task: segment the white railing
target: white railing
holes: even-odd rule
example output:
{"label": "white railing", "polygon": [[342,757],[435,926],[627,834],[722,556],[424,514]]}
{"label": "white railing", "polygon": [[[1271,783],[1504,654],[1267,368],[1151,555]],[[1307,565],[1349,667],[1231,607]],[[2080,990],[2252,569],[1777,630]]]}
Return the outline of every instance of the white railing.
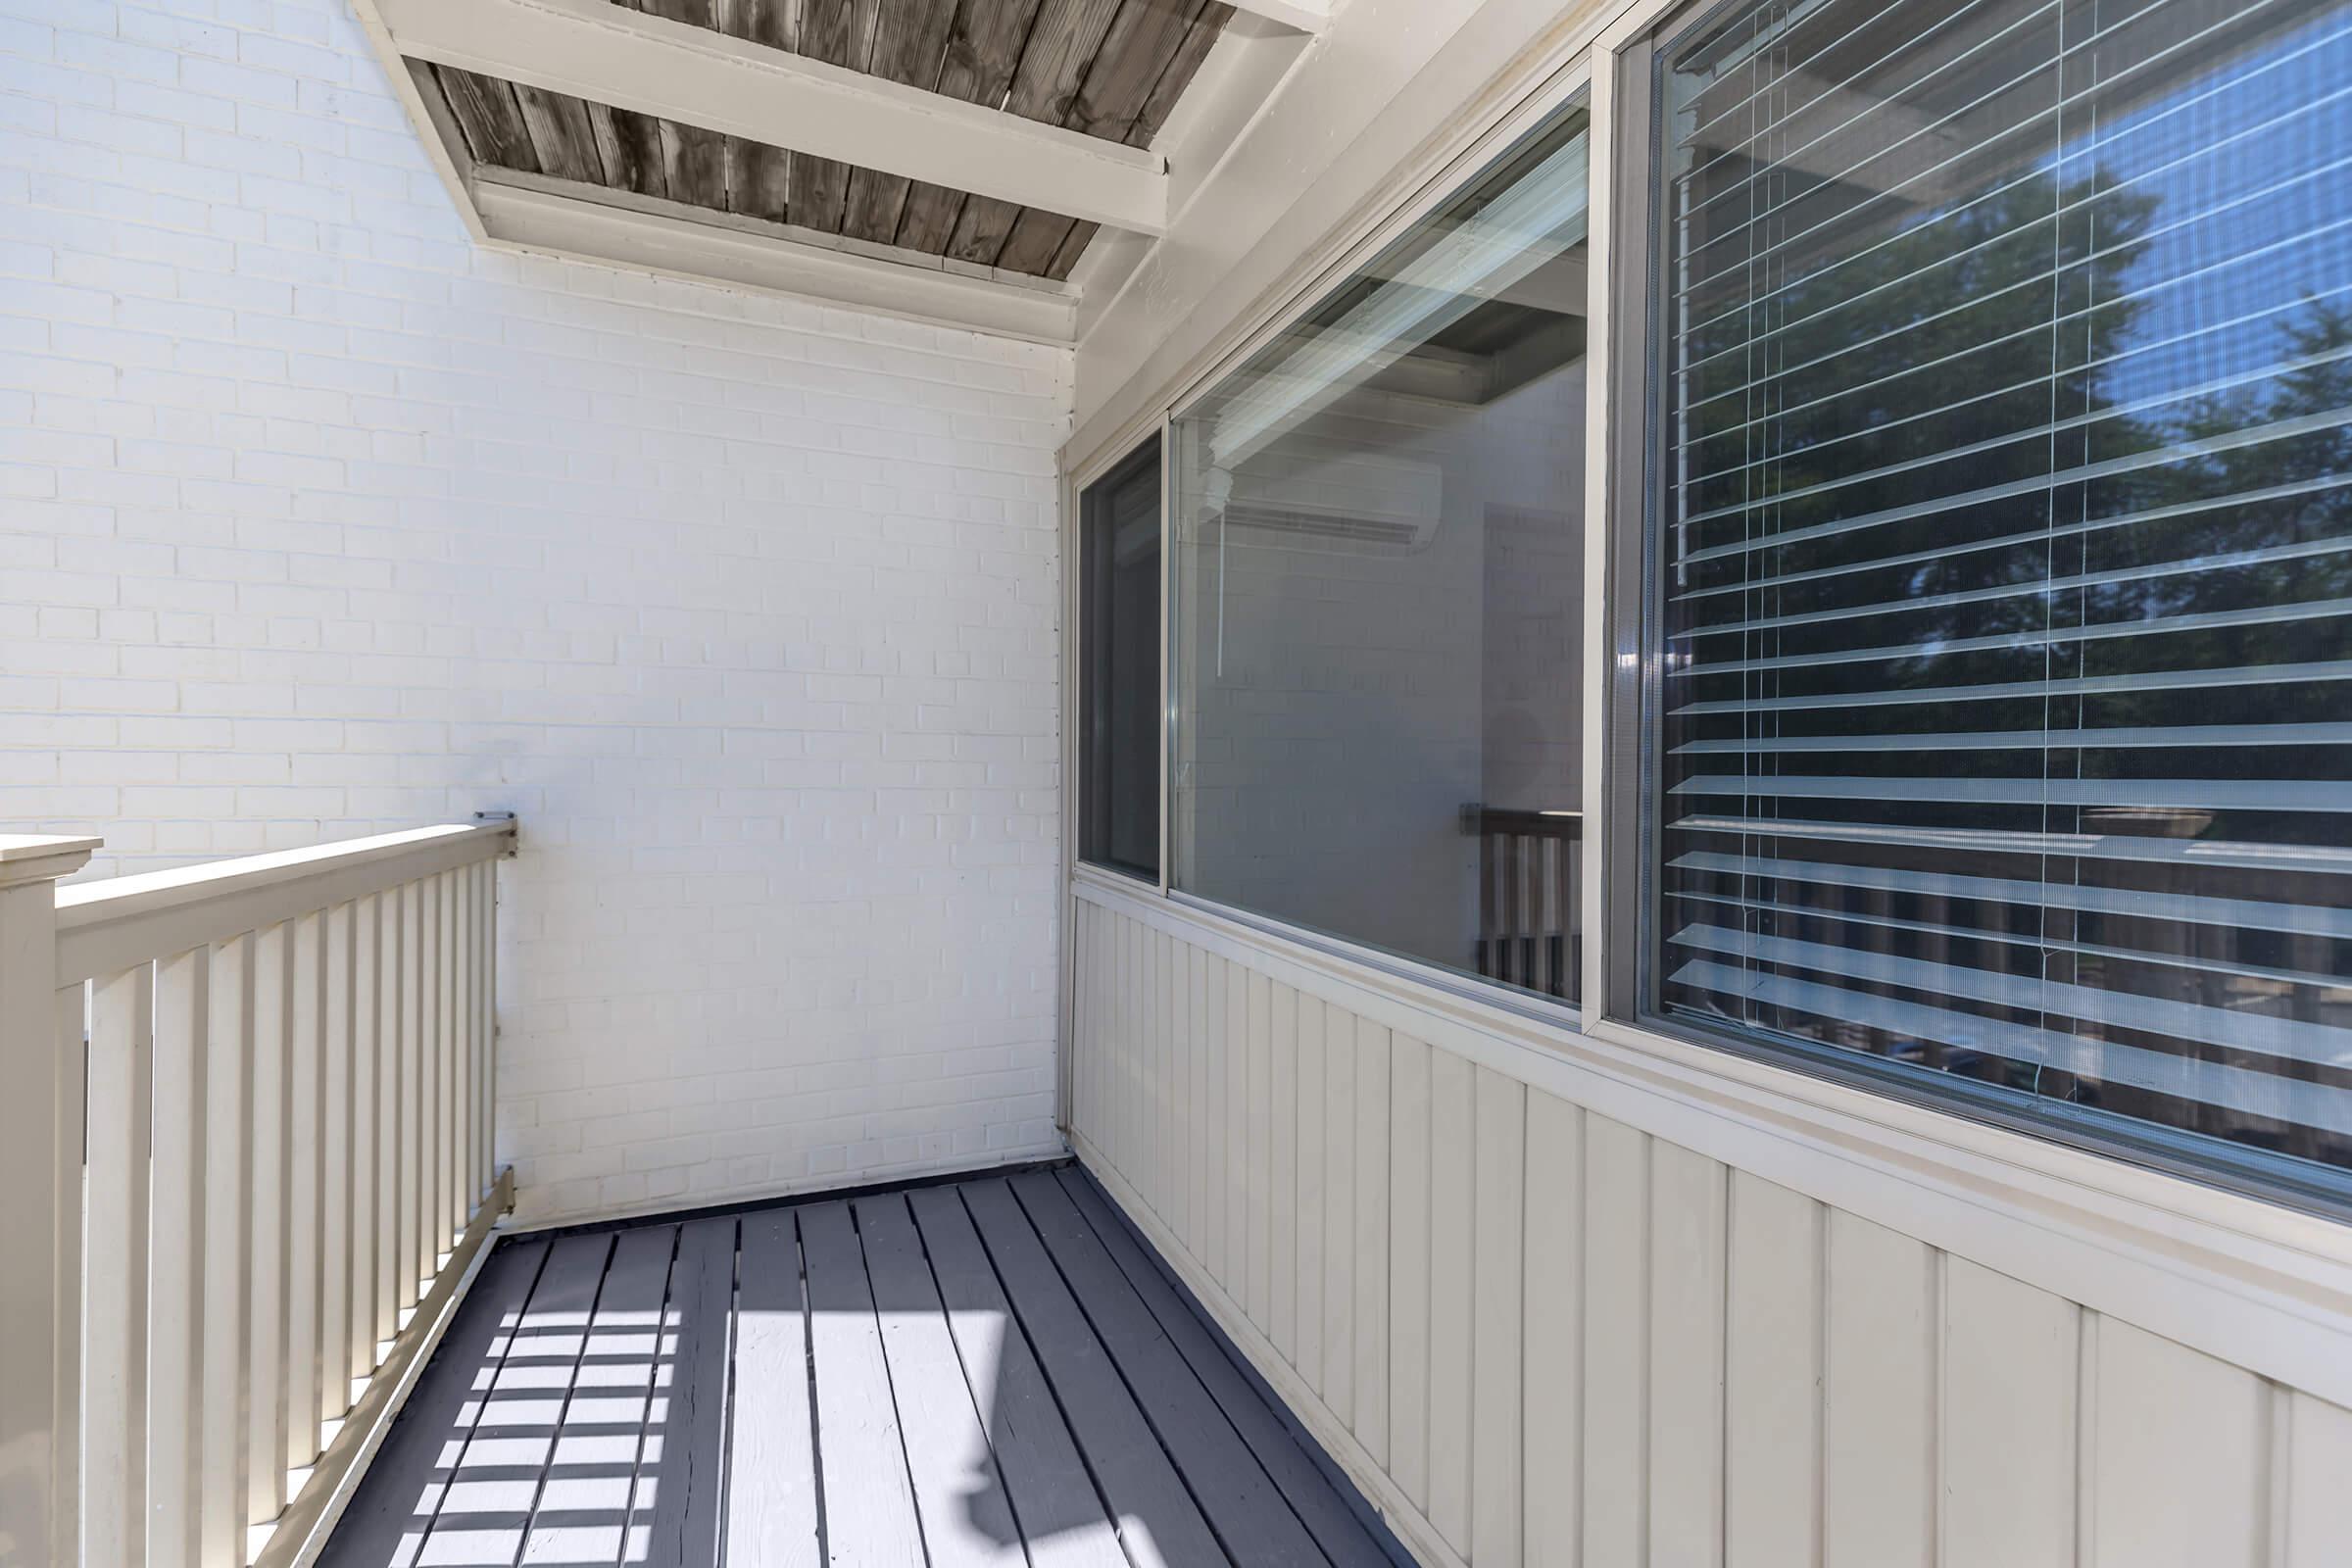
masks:
{"label": "white railing", "polygon": [[0,837],[0,1564],[233,1568],[303,1560],[380,1432],[381,1417],[512,1191],[492,1160],[495,859],[513,852],[515,824],[502,818],[61,887],[101,840]]}

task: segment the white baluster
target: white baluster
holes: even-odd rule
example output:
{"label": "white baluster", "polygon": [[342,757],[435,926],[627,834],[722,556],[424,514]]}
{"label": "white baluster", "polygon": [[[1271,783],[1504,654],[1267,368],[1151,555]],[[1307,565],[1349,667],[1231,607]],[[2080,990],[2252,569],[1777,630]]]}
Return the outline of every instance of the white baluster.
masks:
{"label": "white baluster", "polygon": [[355,906],[346,903],[322,913],[323,946],[321,1070],[321,1211],[318,1399],[312,1422],[314,1430],[342,1416],[350,1405],[353,1283],[353,1169],[356,1159],[353,1124],[355,1099],[353,988]]}
{"label": "white baluster", "polygon": [[93,988],[88,1067],[87,1200],[84,1312],[82,1544],[85,1561],[95,1564],[145,1561],[149,1192],[153,966],[143,963]]}
{"label": "white baluster", "polygon": [[147,1472],[149,1489],[148,1551],[151,1568],[186,1568],[199,1560],[200,1463],[196,1438],[200,1421],[205,1301],[207,1126],[206,1098],[212,950],[206,946],[163,960],[156,965],[153,1077],[153,1235],[149,1284],[152,1314]]}
{"label": "white baluster", "polygon": [[254,1075],[253,938],[249,935],[214,945],[209,987],[209,1036],[206,1056],[206,1134],[203,1346],[200,1375],[202,1407],[197,1427],[200,1475],[198,1562],[205,1568],[232,1568],[243,1561],[249,1518],[247,1404],[249,1382],[253,1219],[250,1199],[253,1159],[251,1114]]}
{"label": "white baluster", "polygon": [[250,1198],[252,1218],[247,1482],[247,1523],[257,1525],[271,1521],[283,1507],[286,1432],[288,1187],[292,1132],[288,1038],[290,1022],[291,921],[267,928],[253,936],[253,1079]]}

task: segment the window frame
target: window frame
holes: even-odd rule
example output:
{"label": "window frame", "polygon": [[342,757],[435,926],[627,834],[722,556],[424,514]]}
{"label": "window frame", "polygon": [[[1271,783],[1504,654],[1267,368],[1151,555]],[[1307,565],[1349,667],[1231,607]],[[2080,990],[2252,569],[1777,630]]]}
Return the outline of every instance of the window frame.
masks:
{"label": "window frame", "polygon": [[[1063,470],[1064,545],[1075,546],[1078,494],[1156,435],[1162,456],[1160,880],[1153,900],[1140,879],[1076,858],[1076,790],[1065,808],[1060,1118],[1066,1126],[1075,956],[1068,902],[1091,891],[1212,925],[1231,941],[1252,935],[1277,961],[1323,966],[1522,1042],[1590,1084],[1639,1078],[1668,1096],[1750,1107],[1803,1146],[1845,1148],[1865,1127],[1936,1195],[1983,1177],[2034,1202],[2122,1204],[2133,1227],[2218,1226],[2234,1237],[2324,1224],[2296,1256],[2334,1255],[2352,1210],[2348,1198],[2212,1160],[2206,1139],[2189,1151],[2114,1126],[2080,1127],[1973,1101],[1957,1080],[1915,1083],[1848,1053],[1842,1060],[1662,1017],[1641,997],[1649,919],[1642,881],[1644,516],[1649,501],[1649,191],[1656,53],[1714,13],[1721,0],[1586,0],[1481,94],[1449,129],[1401,163],[1379,202],[1362,205],[1129,419]],[[1168,498],[1171,423],[1413,224],[1449,200],[1504,147],[1583,91],[1592,117],[1585,516],[1584,801],[1588,870],[1583,880],[1584,955],[1580,1004],[1527,995],[1170,888],[1168,883],[1176,705]],[[1078,572],[1065,573],[1065,668],[1075,665]],[[1076,682],[1065,695],[1067,777],[1076,778]],[[1838,1200],[1865,1210],[1878,1200],[1868,1187]],[[1612,922],[1631,899],[1635,921]],[[1690,1128],[1694,1148],[1715,1142]]]}
{"label": "window frame", "polygon": [[1601,922],[1587,946],[1599,950],[1604,975],[1593,993],[1608,1023],[1782,1068],[1937,1115],[1961,1119],[2331,1220],[2352,1220],[2352,1171],[2337,1180],[2293,1157],[2059,1101],[2024,1102],[1999,1086],[1829,1045],[1745,1034],[1664,1012],[1655,974],[1659,933],[1653,801],[1658,777],[1658,509],[1661,490],[1656,439],[1667,418],[1653,263],[1662,254],[1661,216],[1652,207],[1663,126],[1657,73],[1674,48],[1741,0],[1642,0],[1595,46],[1594,164],[1609,171],[1596,184],[1595,211],[1607,204],[1609,249],[1594,272],[1607,274],[1606,317],[1592,330],[1613,359],[1594,374],[1616,416],[1588,461],[1605,473],[1608,498],[1592,514],[1607,559],[1605,694],[1607,732],[1602,802],[1600,883],[1612,907],[1633,912],[1613,931]]}
{"label": "window frame", "polygon": [[[1122,453],[1071,486],[1073,588],[1071,594],[1072,650],[1070,666],[1077,674],[1071,684],[1073,803],[1070,824],[1070,863],[1133,884],[1166,889],[1168,854],[1167,726],[1164,716],[1172,679],[1169,661],[1168,479],[1165,426],[1124,446]],[[1091,577],[1089,544],[1093,521],[1088,498],[1150,467],[1156,475],[1159,563],[1156,596],[1158,671],[1154,684],[1164,719],[1155,729],[1160,752],[1153,770],[1156,787],[1154,837],[1156,865],[1152,871],[1112,859],[1092,858],[1084,854],[1091,814],[1098,807],[1096,780],[1091,777],[1089,736],[1096,720],[1092,701],[1095,682],[1087,632]],[[1106,779],[1100,794],[1107,801]]]}
{"label": "window frame", "polygon": [[[1170,902],[1429,990],[1569,1031],[1582,1032],[1599,1015],[1593,984],[1605,940],[1594,923],[1603,905],[1595,809],[1588,803],[1582,827],[1587,868],[1581,879],[1581,916],[1585,938],[1577,1002],[1550,998],[1178,888],[1171,883],[1179,693],[1176,688],[1174,541],[1171,524],[1174,427],[1238,371],[1423,220],[1459,197],[1508,150],[1582,97],[1590,118],[1589,255],[1597,256],[1598,163],[1604,143],[1592,73],[1594,56],[1590,31],[1532,68],[1534,78],[1462,132],[1408,192],[1332,249],[1274,307],[1250,318],[1246,328],[1167,397],[1156,416],[1162,460],[1164,712],[1162,728],[1161,896]],[[1599,533],[1592,507],[1599,476],[1591,458],[1600,400],[1589,394],[1600,381],[1597,342],[1606,322],[1592,313],[1588,340],[1587,491],[1582,503],[1587,581],[1582,707],[1585,800],[1591,804],[1598,773],[1597,711],[1600,690],[1592,662],[1599,633],[1598,604],[1592,578]],[[1593,267],[1588,312],[1599,304],[1601,268]],[[1105,445],[1124,447],[1136,438],[1123,434]]]}

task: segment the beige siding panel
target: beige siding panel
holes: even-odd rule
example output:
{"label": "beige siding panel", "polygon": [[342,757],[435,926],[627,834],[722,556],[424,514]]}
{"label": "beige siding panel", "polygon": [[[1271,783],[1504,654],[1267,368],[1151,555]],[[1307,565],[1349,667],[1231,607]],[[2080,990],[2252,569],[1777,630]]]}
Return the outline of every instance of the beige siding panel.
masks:
{"label": "beige siding panel", "polygon": [[1723,1165],[1676,1145],[1651,1141],[1648,1466],[1650,1561],[1662,1568],[1720,1568],[1722,1557],[1726,1222],[1727,1179]]}
{"label": "beige siding panel", "polygon": [[1908,1568],[1933,1561],[1936,1358],[1936,1257],[1924,1244],[1843,1211],[1832,1212],[1827,1240],[1824,1485],[1826,1568]]}
{"label": "beige siding panel", "polygon": [[1584,1200],[1585,1267],[1583,1454],[1585,1459],[1582,1524],[1585,1564],[1644,1564],[1648,1559],[1646,1533],[1646,1389],[1648,1327],[1648,1161],[1646,1135],[1603,1116],[1586,1118]]}
{"label": "beige siding panel", "polygon": [[1354,1434],[1375,1462],[1386,1469],[1390,1459],[1390,1316],[1394,1266],[1392,1246],[1392,1102],[1394,1096],[1394,1042],[1389,1028],[1361,1020],[1356,1031],[1356,1090],[1354,1307]]}
{"label": "beige siding panel", "polygon": [[1246,1313],[1248,1309],[1247,1277],[1250,1232],[1249,1175],[1250,1170],[1250,1106],[1252,1101],[1250,1068],[1250,998],[1253,977],[1245,966],[1227,963],[1225,1041],[1227,1152],[1225,1166],[1226,1234],[1224,1266],[1220,1275],[1229,1298]]}
{"label": "beige siding panel", "polygon": [[1229,1088],[1227,989],[1231,967],[1223,957],[1210,954],[1204,957],[1204,1003],[1202,1020],[1204,1050],[1204,1097],[1207,1107],[1202,1212],[1203,1265],[1219,1281],[1231,1282],[1228,1236],[1229,1191],[1234,1163],[1229,1133],[1234,1121]]}
{"label": "beige siding panel", "polygon": [[1473,1345],[1472,1301],[1478,1218],[1474,1205],[1477,1159],[1477,1069],[1461,1055],[1436,1049],[1430,1058],[1430,1187],[1428,1297],[1428,1515],[1450,1544],[1467,1556],[1470,1549]]}
{"label": "beige siding panel", "polygon": [[1312,1006],[1292,988],[1278,983],[1271,988],[1269,1032],[1270,1091],[1268,1102],[1268,1272],[1269,1335],[1284,1360],[1297,1364],[1298,1212],[1297,1158],[1298,1115],[1298,1040],[1302,1006]]}
{"label": "beige siding panel", "polygon": [[1169,1192],[1168,1214],[1170,1231],[1190,1248],[1192,1176],[1198,1155],[1193,1099],[1193,962],[1198,954],[1188,943],[1172,942],[1166,951],[1167,968],[1166,992],[1171,1018],[1167,1060],[1171,1095],[1170,1143],[1164,1173]]}
{"label": "beige siding panel", "polygon": [[[1072,1114],[1091,1151],[1156,1218],[1208,1296],[1318,1431],[1354,1435],[1343,1448],[1424,1559],[1457,1568],[2352,1568],[2352,1414],[1987,1268],[1526,1085],[1502,1056],[1472,1056],[1348,1010],[1343,990],[1303,994],[1221,941],[1213,953],[1151,922],[1082,899],[1074,912]],[[217,1494],[244,1484],[218,1463],[203,1477]],[[375,1011],[363,966],[353,1004]],[[222,1432],[226,1451],[247,1453],[244,1432]]]}
{"label": "beige siding panel", "polygon": [[1944,1500],[1942,1563],[1948,1568],[2044,1568],[2073,1564],[2077,1546],[2076,1489],[2079,1308],[2064,1299],[1954,1256],[1944,1262],[1942,1456]]}
{"label": "beige siding panel", "polygon": [[1210,1022],[1206,977],[1211,958],[1199,948],[1187,947],[1189,1108],[1190,1120],[1186,1245],[1197,1261],[1207,1263],[1207,1206],[1205,1199],[1211,1138],[1214,1130],[1209,1099]]}
{"label": "beige siding panel", "polygon": [[2302,1394],[2281,1395],[2288,1402],[2283,1552],[2279,1554],[2286,1568],[2338,1568],[2352,1557],[2352,1411]]}
{"label": "beige siding panel", "polygon": [[1292,1362],[1307,1385],[1321,1395],[1324,1382],[1323,1349],[1326,1148],[1325,1144],[1327,1017],[1338,1013],[1319,1000],[1301,995],[1298,1001],[1296,1114],[1295,1348]]}
{"label": "beige siding panel", "polygon": [[1821,1204],[1757,1176],[1732,1173],[1728,1213],[1726,1342],[1726,1559],[1728,1568],[1815,1568],[1820,1541],[1822,1240],[1826,1214]]}
{"label": "beige siding panel", "polygon": [[1323,1364],[1318,1383],[1325,1403],[1341,1426],[1352,1427],[1354,1354],[1355,1094],[1358,1019],[1335,1005],[1327,1008],[1325,1020],[1325,1144],[1323,1280],[1321,1295],[1325,1319],[1320,1337]]}
{"label": "beige siding panel", "polygon": [[1526,1100],[1523,1400],[1523,1552],[1528,1568],[1578,1568],[1582,1473],[1582,1380],[1584,1112],[1574,1104],[1543,1092],[1530,1090]]}
{"label": "beige siding panel", "polygon": [[1476,1070],[1474,1296],[1472,1439],[1466,1449],[1471,1468],[1471,1553],[1480,1568],[1515,1568],[1523,1561],[1523,1334],[1527,1093],[1519,1081],[1483,1067]]}
{"label": "beige siding panel", "polygon": [[1244,1108],[1248,1140],[1248,1157],[1245,1169],[1245,1258],[1238,1277],[1250,1317],[1261,1333],[1271,1333],[1270,1200],[1272,1154],[1271,1103],[1272,1094],[1272,982],[1264,974],[1251,970],[1247,981],[1247,1085]]}
{"label": "beige siding panel", "polygon": [[1431,1047],[1398,1034],[1392,1039],[1391,1149],[1391,1281],[1388,1471],[1407,1496],[1425,1511],[1429,1504],[1429,1321],[1431,1254]]}
{"label": "beige siding panel", "polygon": [[2109,1318],[2099,1320],[2096,1335],[2096,1400],[2091,1470],[2094,1554],[2087,1568],[2251,1568],[2266,1562],[2270,1502],[2268,1467],[2272,1391],[2255,1375]]}

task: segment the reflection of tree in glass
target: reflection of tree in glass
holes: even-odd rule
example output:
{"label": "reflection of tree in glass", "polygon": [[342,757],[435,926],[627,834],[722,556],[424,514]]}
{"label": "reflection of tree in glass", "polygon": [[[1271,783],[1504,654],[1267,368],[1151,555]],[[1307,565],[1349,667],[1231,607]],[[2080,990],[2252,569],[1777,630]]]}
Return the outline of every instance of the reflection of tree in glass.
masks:
{"label": "reflection of tree in glass", "polygon": [[[1686,550],[1777,533],[1794,542],[1684,565],[1671,612],[1707,662],[1774,660],[1886,647],[1885,658],[1708,674],[1703,662],[1669,691],[1680,702],[2013,683],[2001,701],[1808,708],[1765,719],[1764,735],[2007,731],[2047,734],[2046,745],[1920,754],[1897,748],[1789,754],[1759,746],[1744,771],[2075,779],[2344,778],[2344,749],[2238,744],[2068,747],[2069,732],[2352,718],[2347,683],[2162,684],[2056,696],[2041,682],[2343,659],[2344,619],[2265,617],[2265,607],[2352,596],[2352,554],[2295,549],[2352,535],[2352,436],[2337,420],[2352,404],[2352,312],[2310,298],[2293,321],[2248,310],[2242,274],[2179,284],[2171,271],[2139,277],[2162,202],[2100,172],[2067,183],[2037,173],[1878,238],[1832,221],[1779,265],[1809,274],[1716,316],[1690,346],[1682,387],[1690,439],[1681,515],[1721,512],[1683,530]],[[2245,981],[2206,964],[2344,973],[2344,947],[2316,937],[2033,907],[1731,877],[1691,878],[1687,885],[1751,904],[1690,912],[1736,927],[1981,970],[2285,1017],[2312,1018],[2319,995],[2311,986]],[[2217,810],[2144,819],[2046,806],[1834,799],[1788,804],[1750,796],[1738,811],[1941,828],[2180,834],[2240,842],[2345,843],[2344,813]],[[1781,1007],[1751,1021],[2327,1159],[2342,1156],[2330,1136]],[[1948,852],[1811,845],[1808,856],[2202,897],[2330,903],[2317,881],[2224,866],[2165,867],[2034,858],[1955,865]],[[2333,1070],[2034,1010],[1957,1003],[2057,1032],[2352,1086]],[[2218,323],[2171,346],[2134,341],[2154,282],[2169,286],[2167,317]],[[2241,624],[2081,640],[2051,632],[2248,611]],[[1759,734],[1752,713],[1669,719],[1667,745]],[[1714,282],[1739,287],[1754,261],[1721,257]],[[1723,769],[1704,757],[1670,759],[1674,779]],[[1785,622],[1709,640],[1707,625]],[[2150,956],[2086,956],[2079,945]],[[1803,906],[1796,917],[1751,905]]]}

